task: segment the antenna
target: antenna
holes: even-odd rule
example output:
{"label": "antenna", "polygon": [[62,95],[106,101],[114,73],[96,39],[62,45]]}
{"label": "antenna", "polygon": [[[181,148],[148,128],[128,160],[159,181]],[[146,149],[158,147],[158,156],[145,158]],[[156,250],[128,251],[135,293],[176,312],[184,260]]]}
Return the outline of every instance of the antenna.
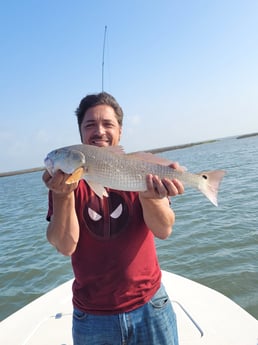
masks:
{"label": "antenna", "polygon": [[103,48],[102,63],[102,93],[104,90],[104,70],[105,54],[105,46],[106,40],[107,26],[105,26],[104,35]]}

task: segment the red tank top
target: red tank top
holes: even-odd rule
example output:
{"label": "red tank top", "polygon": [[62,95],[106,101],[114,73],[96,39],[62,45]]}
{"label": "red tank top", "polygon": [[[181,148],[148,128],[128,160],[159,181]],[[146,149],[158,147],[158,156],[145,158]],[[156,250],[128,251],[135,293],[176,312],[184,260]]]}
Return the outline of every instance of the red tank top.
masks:
{"label": "red tank top", "polygon": [[[160,286],[161,273],[157,258],[153,234],[146,226],[143,219],[142,210],[137,193],[108,190],[109,197],[101,199],[95,195],[85,181],[81,180],[75,192],[76,210],[80,227],[80,235],[76,250],[72,255],[72,264],[75,276],[73,287],[73,303],[76,308],[89,313],[98,314],[114,314],[133,310],[141,306],[151,299]],[[52,209],[50,201],[49,216],[51,215]]]}

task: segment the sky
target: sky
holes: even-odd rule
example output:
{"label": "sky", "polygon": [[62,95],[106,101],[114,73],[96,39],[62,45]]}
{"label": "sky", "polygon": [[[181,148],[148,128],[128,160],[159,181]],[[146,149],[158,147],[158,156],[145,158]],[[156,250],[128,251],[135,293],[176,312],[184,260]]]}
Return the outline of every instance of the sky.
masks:
{"label": "sky", "polygon": [[102,92],[102,63],[105,26],[107,26],[104,55],[104,91],[112,94],[123,108],[124,114],[123,133],[121,143],[127,152],[177,145],[249,133],[258,132],[258,0],[132,0],[128,1],[118,0],[43,0],[0,0],[0,172],[5,172],[42,166],[47,153],[55,148],[81,143],[74,112],[84,95]]}

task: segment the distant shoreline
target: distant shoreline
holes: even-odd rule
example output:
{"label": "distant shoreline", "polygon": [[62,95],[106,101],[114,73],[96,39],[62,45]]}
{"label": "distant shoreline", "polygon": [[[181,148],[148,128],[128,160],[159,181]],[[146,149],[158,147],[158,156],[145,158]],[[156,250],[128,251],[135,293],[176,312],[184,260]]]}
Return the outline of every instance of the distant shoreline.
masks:
{"label": "distant shoreline", "polygon": [[216,140],[211,140],[199,142],[186,144],[179,145],[173,146],[164,147],[155,149],[145,150],[145,152],[147,152],[154,153],[154,154],[163,152],[175,150],[180,149],[188,148],[194,146],[210,143],[212,143],[217,141],[220,139],[214,139]]}
{"label": "distant shoreline", "polygon": [[249,134],[243,135],[236,137],[236,139],[242,139],[251,137],[256,136],[258,136],[258,133],[253,133]]}
{"label": "distant shoreline", "polygon": [[[173,146],[165,147],[154,149],[144,150],[145,152],[149,152],[154,154],[168,151],[186,148],[198,145],[215,142],[219,140],[208,140],[210,141],[205,141],[193,143],[179,145]],[[0,177],[4,177],[17,175],[42,171],[46,168],[44,167],[38,167],[34,168],[20,170],[7,172],[1,173],[0,172]]]}
{"label": "distant shoreline", "polygon": [[[210,143],[212,143],[220,140],[222,139],[216,139],[212,140],[209,140],[193,143],[165,147],[159,148],[154,149],[144,150],[145,152],[149,152],[154,154],[169,151],[180,149],[188,148],[194,146]],[[22,170],[12,171],[0,173],[0,177],[4,177],[17,175],[42,171],[46,168],[44,167],[35,167],[37,168],[24,169]],[[250,133],[252,134],[248,134],[234,137],[237,139],[242,139],[254,136],[258,136],[258,133]]]}
{"label": "distant shoreline", "polygon": [[22,174],[31,173],[35,172],[42,171],[46,168],[42,167],[37,167],[35,168],[25,169],[21,170],[5,172],[4,173],[0,173],[0,177],[4,177],[18,175]]}

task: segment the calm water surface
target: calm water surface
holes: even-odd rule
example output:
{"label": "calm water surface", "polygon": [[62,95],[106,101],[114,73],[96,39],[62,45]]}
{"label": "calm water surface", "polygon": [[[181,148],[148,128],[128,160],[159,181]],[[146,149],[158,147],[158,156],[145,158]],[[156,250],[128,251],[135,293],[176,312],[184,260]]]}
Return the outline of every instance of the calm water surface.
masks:
{"label": "calm water surface", "polygon": [[[235,301],[258,319],[258,181],[257,177],[258,165],[258,136],[239,140],[233,138],[164,153],[162,155],[187,167],[189,171],[197,172],[205,170],[224,169],[228,172],[221,185],[219,196],[219,208],[215,207],[200,193],[190,189],[186,190],[185,194],[172,199],[172,205],[176,213],[176,223],[171,237],[165,241],[157,240],[156,243],[161,267],[165,269],[202,283],[223,293]],[[46,241],[45,232],[47,224],[45,219],[47,208],[47,190],[41,181],[42,172],[0,178],[0,320],[1,320],[37,297],[73,277],[69,259],[59,254]]]}

